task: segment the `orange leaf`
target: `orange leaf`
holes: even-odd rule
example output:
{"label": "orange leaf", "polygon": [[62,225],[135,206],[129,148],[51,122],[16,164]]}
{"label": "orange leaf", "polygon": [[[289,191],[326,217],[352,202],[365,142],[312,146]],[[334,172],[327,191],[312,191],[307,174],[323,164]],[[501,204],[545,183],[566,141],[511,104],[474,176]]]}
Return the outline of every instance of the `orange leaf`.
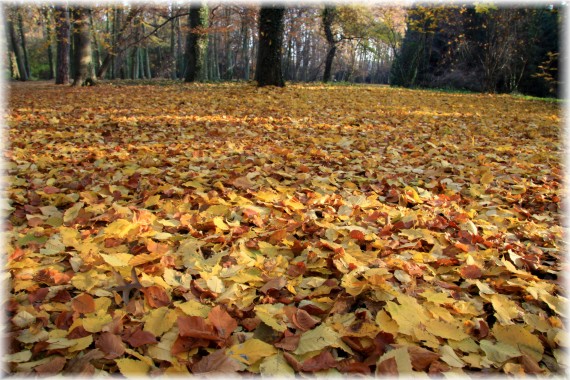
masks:
{"label": "orange leaf", "polygon": [[82,293],[82,294],[73,299],[71,302],[72,309],[76,312],[84,314],[91,313],[95,311],[95,303],[93,297],[87,293]]}
{"label": "orange leaf", "polygon": [[336,361],[332,355],[329,351],[324,351],[316,356],[311,358],[307,360],[302,363],[302,370],[308,372],[314,372],[332,368],[336,366]]}
{"label": "orange leaf", "polygon": [[209,347],[210,341],[206,339],[199,339],[190,337],[186,337],[178,336],[171,349],[171,353],[174,355],[181,353],[190,351],[192,348],[203,347]]}
{"label": "orange leaf", "polygon": [[471,279],[476,279],[481,277],[482,275],[481,269],[478,266],[474,265],[469,265],[462,267],[460,270],[461,275],[466,278]]}
{"label": "orange leaf", "polygon": [[286,237],[287,231],[286,229],[281,229],[272,233],[269,238],[269,243],[275,245],[279,243]]}
{"label": "orange leaf", "polygon": [[407,347],[410,357],[413,368],[417,371],[425,371],[432,363],[438,359],[441,355],[420,347],[416,346]]}
{"label": "orange leaf", "polygon": [[145,299],[149,305],[154,308],[160,308],[158,307],[168,306],[170,303],[170,299],[168,295],[164,289],[158,286],[154,285],[140,290],[145,294]]}
{"label": "orange leaf", "polygon": [[266,294],[271,290],[279,290],[283,288],[286,284],[287,282],[285,278],[286,277],[280,277],[269,280],[264,286],[259,289],[262,293]]}
{"label": "orange leaf", "polygon": [[191,369],[193,373],[201,373],[201,374],[214,372],[219,373],[232,373],[236,372],[240,370],[240,366],[238,362],[231,358],[226,355],[224,350],[219,350],[209,355],[204,357],[193,365]]}
{"label": "orange leaf", "polygon": [[208,319],[211,324],[215,327],[220,337],[224,338],[228,338],[237,327],[238,325],[237,321],[233,318],[219,305],[210,310],[208,315]]}
{"label": "orange leaf", "polygon": [[146,331],[138,330],[132,334],[126,341],[128,343],[133,347],[138,347],[147,344],[152,344],[157,343],[156,337],[150,332]]}
{"label": "orange leaf", "polygon": [[215,334],[213,326],[207,323],[205,319],[201,317],[195,316],[182,316],[177,319],[179,331],[179,335],[183,337],[189,337],[202,339],[215,340],[219,340],[218,334]]}
{"label": "orange leaf", "polygon": [[52,358],[47,362],[43,364],[39,365],[34,368],[35,372],[44,375],[55,375],[61,372],[65,365],[67,360],[65,357],[59,356],[55,356],[57,357]]}
{"label": "orange leaf", "polygon": [[396,360],[394,357],[392,357],[382,361],[381,363],[377,365],[376,372],[377,375],[380,374],[385,376],[386,375],[397,377],[399,373],[398,372],[398,368]]}
{"label": "orange leaf", "polygon": [[105,355],[104,357],[107,359],[114,359],[119,357],[124,354],[125,350],[124,344],[119,336],[108,332],[103,332],[95,342],[95,346],[101,350]]}
{"label": "orange leaf", "polygon": [[298,309],[293,316],[292,321],[294,325],[303,331],[307,331],[311,329],[321,321],[313,317],[306,311],[302,309]]}

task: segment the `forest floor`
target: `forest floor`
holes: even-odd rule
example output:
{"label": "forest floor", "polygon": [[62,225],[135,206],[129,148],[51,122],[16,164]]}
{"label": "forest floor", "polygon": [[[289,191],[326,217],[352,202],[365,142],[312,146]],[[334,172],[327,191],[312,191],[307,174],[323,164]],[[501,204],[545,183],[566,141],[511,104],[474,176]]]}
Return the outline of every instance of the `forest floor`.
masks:
{"label": "forest floor", "polygon": [[561,104],[523,99],[507,95],[459,94],[368,86],[289,85],[285,88],[257,88],[250,84],[196,84],[136,85],[103,82],[98,86],[78,89],[43,83],[9,84],[5,158],[9,203],[6,220],[7,255],[5,280],[9,282],[6,355],[9,374],[99,374],[148,375],[219,372],[282,375],[297,373],[402,374],[420,373],[485,374],[562,374],[566,367],[562,350],[568,343],[562,321],[567,299],[561,295],[562,248],[561,201],[563,180]]}

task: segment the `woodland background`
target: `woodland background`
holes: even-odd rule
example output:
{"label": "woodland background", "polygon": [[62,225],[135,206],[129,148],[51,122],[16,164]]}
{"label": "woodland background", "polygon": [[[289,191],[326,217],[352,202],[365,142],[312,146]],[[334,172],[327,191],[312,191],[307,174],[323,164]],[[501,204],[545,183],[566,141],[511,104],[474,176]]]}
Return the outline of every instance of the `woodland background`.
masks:
{"label": "woodland background", "polygon": [[[385,84],[409,87],[425,87],[484,92],[522,93],[535,96],[557,96],[559,81],[558,69],[561,15],[558,4],[549,4],[511,8],[487,4],[474,5],[396,6],[331,5],[291,6],[284,9],[281,48],[281,68],[284,81],[296,82],[333,81],[339,82]],[[253,79],[257,64],[259,7],[231,3],[185,4],[178,1],[150,6],[116,4],[73,9],[64,5],[16,3],[4,5],[8,57],[5,68],[10,78],[22,80],[54,80],[58,74],[73,78],[78,65],[76,56],[83,37],[90,45],[89,77],[100,79],[188,79],[192,35],[198,39],[203,67],[193,81],[247,81]],[[65,67],[58,67],[64,56],[69,60]],[[192,8],[199,19],[191,20]]]}

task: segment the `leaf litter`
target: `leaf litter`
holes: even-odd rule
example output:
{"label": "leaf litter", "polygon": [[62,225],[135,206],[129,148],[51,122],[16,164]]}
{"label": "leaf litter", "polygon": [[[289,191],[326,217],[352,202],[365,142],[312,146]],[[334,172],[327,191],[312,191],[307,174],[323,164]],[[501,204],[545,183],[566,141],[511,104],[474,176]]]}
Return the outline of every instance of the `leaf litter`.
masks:
{"label": "leaf litter", "polygon": [[561,290],[561,125],[559,105],[500,95],[448,94],[374,86],[330,87],[319,85],[291,85],[283,89],[259,89],[247,84],[132,86],[105,83],[92,88],[75,89],[43,84],[12,84],[8,96],[6,172],[8,203],[6,217],[9,328],[4,360],[10,373],[22,375],[73,374],[171,375],[193,373],[252,373],[266,375],[290,375],[296,373],[382,375],[464,373],[555,374],[565,370],[566,331],[562,322],[567,301]]}

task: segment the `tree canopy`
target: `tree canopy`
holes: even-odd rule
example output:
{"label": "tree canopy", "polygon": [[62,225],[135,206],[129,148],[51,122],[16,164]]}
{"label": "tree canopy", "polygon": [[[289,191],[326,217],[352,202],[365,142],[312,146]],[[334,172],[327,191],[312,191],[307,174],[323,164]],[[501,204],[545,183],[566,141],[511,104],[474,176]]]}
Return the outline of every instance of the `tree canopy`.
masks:
{"label": "tree canopy", "polygon": [[[557,6],[500,7],[491,5],[416,5],[409,7],[335,4],[337,5],[289,6],[283,9],[282,27],[277,40],[282,80],[293,82],[330,81],[387,84],[411,87],[430,87],[489,92],[520,92],[541,96],[557,96],[559,77],[558,70],[560,13]],[[175,3],[149,6],[116,4],[86,8],[86,23],[73,7],[46,4],[5,5],[8,54],[7,67],[10,79],[56,79],[57,83],[67,83],[66,75],[75,78],[81,61],[77,56],[79,49],[91,56],[90,77],[106,80],[163,78],[208,81],[250,80],[264,69],[259,64],[260,45],[266,36],[260,34],[259,8],[227,3],[205,3],[200,7],[191,8]]]}

